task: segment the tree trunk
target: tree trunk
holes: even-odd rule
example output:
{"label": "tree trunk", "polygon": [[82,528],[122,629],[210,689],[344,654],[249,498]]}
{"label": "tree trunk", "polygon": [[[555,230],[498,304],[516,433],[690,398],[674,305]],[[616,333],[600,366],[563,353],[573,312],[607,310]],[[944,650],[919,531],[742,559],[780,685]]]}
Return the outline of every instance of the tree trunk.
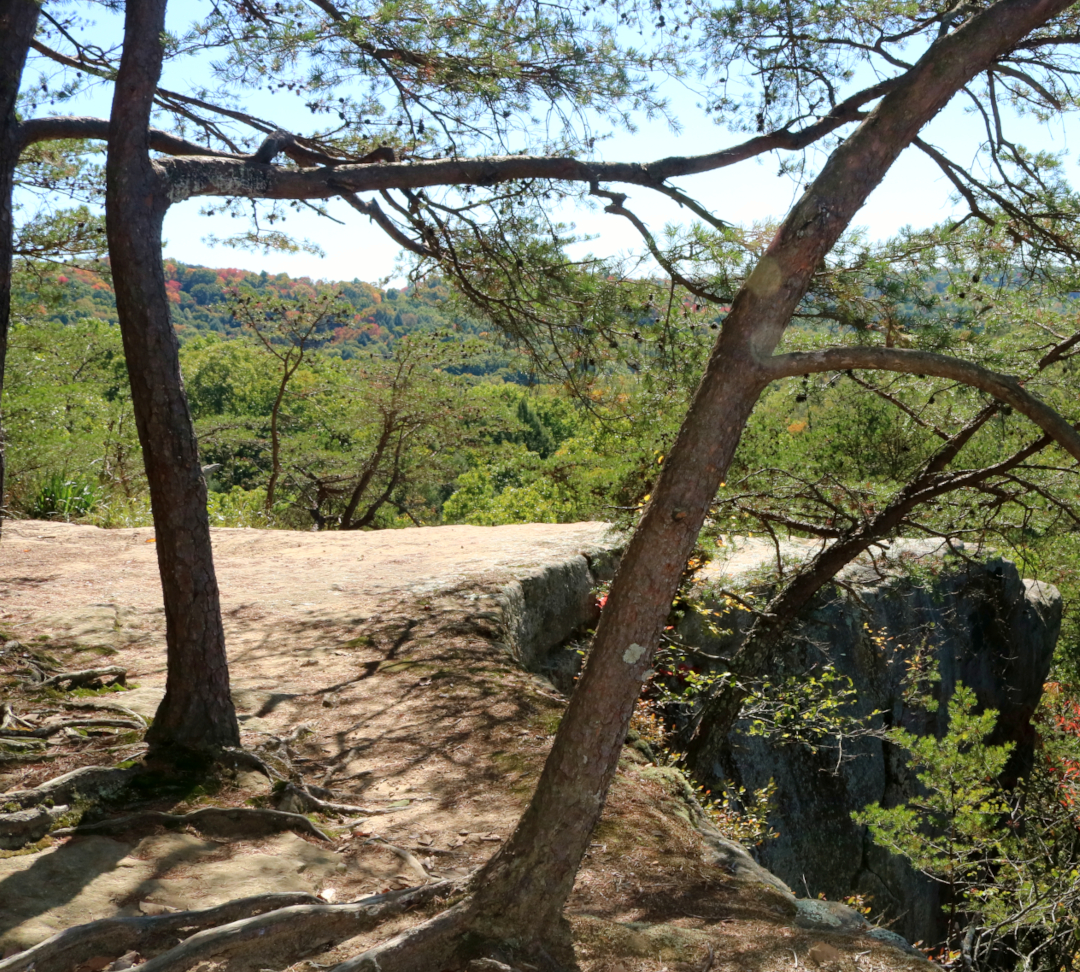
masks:
{"label": "tree trunk", "polygon": [[[40,11],[39,5],[31,0],[0,0],[0,404],[2,400],[10,323],[13,256],[13,199],[14,175],[20,152],[19,126],[15,110],[22,74],[30,44],[33,38]],[[0,405],[0,529],[5,511],[6,465],[2,405]]]}
{"label": "tree trunk", "polygon": [[395,430],[397,422],[397,411],[382,414],[383,426],[379,439],[373,452],[362,472],[359,480],[352,492],[346,508],[341,517],[340,526],[342,530],[358,529],[359,525],[352,521],[359,503],[380,467],[383,457]]}
{"label": "tree trunk", "polygon": [[166,0],[128,0],[125,13],[125,43],[114,92],[106,170],[106,223],[117,308],[132,391],[134,411],[150,489],[166,618],[168,665],[166,694],[146,739],[155,747],[204,750],[239,745],[239,732],[231,697],[218,590],[212,557],[206,497],[196,441],[180,373],[178,344],[170,319],[161,254],[162,220],[169,202],[165,182],[149,155],[149,122],[154,92],[161,71]]}
{"label": "tree trunk", "polygon": [[725,475],[747,419],[769,379],[761,362],[774,351],[816,268],[903,149],[960,88],[1026,34],[1070,5],[1070,0],[1003,0],[936,42],[830,159],[788,217],[732,304],[698,390],[646,510],[617,573],[583,675],[570,702],[535,793],[516,830],[474,882],[478,932],[540,943],[555,931],[614,774],[634,706],[683,569],[720,482]]}
{"label": "tree trunk", "polygon": [[[290,370],[288,358],[283,361],[283,372],[272,408],[270,429],[272,454],[272,470],[268,481],[267,492],[264,507],[265,512],[269,515],[274,505],[276,485],[280,476],[280,466],[279,414],[288,383],[296,369]],[[299,359],[295,367],[299,367]]]}

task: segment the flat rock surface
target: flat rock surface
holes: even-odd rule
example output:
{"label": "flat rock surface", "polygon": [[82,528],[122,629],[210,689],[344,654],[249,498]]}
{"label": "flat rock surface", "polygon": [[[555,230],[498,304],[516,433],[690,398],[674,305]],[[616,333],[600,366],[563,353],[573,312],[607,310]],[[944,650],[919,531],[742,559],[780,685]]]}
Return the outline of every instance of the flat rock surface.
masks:
{"label": "flat rock surface", "polygon": [[[309,690],[312,672],[300,670],[318,666],[321,675],[346,674],[331,652],[343,650],[326,633],[347,631],[394,616],[403,602],[427,601],[428,606],[456,591],[492,591],[504,584],[583,553],[598,553],[616,545],[605,523],[480,526],[467,525],[366,532],[313,532],[215,528],[212,532],[235,703],[247,729],[269,729],[262,710]],[[152,716],[163,694],[165,679],[164,618],[152,528],[104,530],[92,526],[36,521],[7,521],[0,546],[0,623],[10,630],[73,640],[88,646],[102,645],[119,652],[109,664],[125,664],[139,687],[119,700],[144,716]]]}
{"label": "flat rock surface", "polygon": [[[513,695],[517,686],[552,694],[542,705],[557,707],[552,688],[527,673],[510,673],[508,654],[475,637],[474,613],[497,614],[496,592],[504,585],[580,555],[599,554],[617,545],[605,523],[463,526],[348,533],[214,529],[213,540],[228,647],[232,689],[245,747],[253,749],[306,725],[311,732],[291,749],[308,783],[337,787],[342,801],[392,812],[365,819],[360,835],[331,848],[288,833],[270,839],[220,840],[189,832],[119,840],[85,835],[38,853],[0,860],[0,951],[35,943],[60,928],[108,915],[137,913],[140,900],[196,909],[262,891],[333,889],[338,900],[392,886],[411,870],[377,838],[399,840],[441,875],[463,874],[494,849],[519,811],[520,795],[490,785],[499,768],[479,753],[507,732],[532,752],[507,762],[514,779],[547,746],[554,722],[536,722],[532,706]],[[121,705],[152,719],[165,687],[164,619],[152,529],[107,530],[63,523],[7,521],[0,546],[0,625],[20,639],[53,650],[66,645],[67,668],[121,665],[129,671],[129,690],[80,700],[89,706]],[[94,758],[89,749],[24,773],[0,774],[0,791],[35,785],[73,767],[138,755],[137,749]],[[234,805],[269,792],[265,777],[247,773],[238,789],[202,798],[201,804]],[[480,632],[494,639],[502,633],[490,619]],[[493,669],[508,691],[496,692],[488,676]],[[181,812],[195,805],[155,807]]]}
{"label": "flat rock surface", "polygon": [[269,891],[294,891],[317,892],[346,869],[341,856],[332,850],[314,845],[288,833],[265,840],[236,844],[183,833],[165,833],[131,843],[98,836],[84,836],[36,854],[0,860],[0,937],[6,946],[27,947],[67,927],[105,917],[139,915],[146,902],[182,910],[212,907],[237,898]]}
{"label": "flat rock surface", "polygon": [[[436,594],[479,582],[503,583],[574,555],[610,547],[608,524],[531,524],[488,527],[461,525],[367,532],[319,532],[215,528],[211,532],[226,627],[251,629],[246,613],[260,611],[268,624],[275,618],[319,620],[366,617],[401,598]],[[37,629],[110,644],[160,634],[163,619],[152,528],[104,530],[92,526],[36,521],[6,521],[0,550],[0,621],[17,624],[33,618]]]}

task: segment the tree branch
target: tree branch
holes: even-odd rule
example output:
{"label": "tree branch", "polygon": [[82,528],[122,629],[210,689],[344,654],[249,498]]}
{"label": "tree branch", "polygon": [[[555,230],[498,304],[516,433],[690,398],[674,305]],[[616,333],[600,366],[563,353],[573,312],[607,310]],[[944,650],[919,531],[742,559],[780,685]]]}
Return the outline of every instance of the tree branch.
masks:
{"label": "tree branch", "polygon": [[[20,152],[32,144],[43,141],[78,139],[107,140],[109,123],[107,119],[88,117],[65,116],[32,119],[19,124],[18,135]],[[175,156],[220,157],[243,161],[246,157],[217,151],[211,148],[173,135],[159,129],[150,129],[150,145],[153,150]]]}
{"label": "tree branch", "polygon": [[458,184],[487,185],[514,180],[534,178],[581,182],[618,182],[642,185],[668,192],[670,187],[660,187],[666,179],[712,171],[773,150],[800,150],[844,125],[862,119],[862,106],[886,94],[899,83],[899,79],[889,79],[867,88],[844,100],[818,121],[795,132],[781,131],[757,137],[720,151],[697,156],[672,156],[648,164],[589,162],[567,157],[495,156],[472,159],[449,159],[366,166],[336,165],[332,175],[325,168],[302,173],[266,166],[255,171],[238,169],[237,164],[216,160],[198,164],[178,161],[167,166],[172,184],[170,198],[173,203],[197,195],[219,195],[264,198],[327,198],[341,193]]}
{"label": "tree branch", "polygon": [[361,200],[355,193],[343,192],[339,197],[359,212],[369,217],[389,236],[402,247],[421,256],[435,258],[439,257],[436,251],[424,246],[408,237],[386,214],[375,200],[367,201]]}
{"label": "tree branch", "polygon": [[651,233],[637,215],[625,207],[626,195],[600,189],[599,184],[593,183],[590,188],[590,194],[611,200],[604,209],[606,213],[625,217],[634,227],[642,238],[652,256],[673,281],[691,293],[707,302],[720,303],[720,299],[684,276],[673,263],[663,254]]}
{"label": "tree branch", "polygon": [[1080,462],[1080,435],[1072,424],[1058,412],[1024,389],[1021,381],[1015,377],[994,372],[977,364],[946,355],[924,351],[877,347],[849,347],[777,355],[759,362],[760,368],[773,380],[802,374],[855,369],[881,370],[938,377],[956,381],[975,387],[1008,404],[1029,418]]}

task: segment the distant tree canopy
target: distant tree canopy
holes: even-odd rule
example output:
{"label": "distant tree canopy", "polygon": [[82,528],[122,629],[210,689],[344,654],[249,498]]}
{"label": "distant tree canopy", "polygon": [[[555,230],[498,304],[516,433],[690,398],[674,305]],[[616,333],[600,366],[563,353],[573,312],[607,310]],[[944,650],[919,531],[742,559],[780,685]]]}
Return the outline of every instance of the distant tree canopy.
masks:
{"label": "distant tree canopy", "polygon": [[[453,300],[448,284],[436,276],[401,290],[385,290],[358,280],[333,284],[350,308],[327,322],[323,343],[335,349],[342,358],[349,358],[362,349],[385,348],[404,335],[441,329],[469,336],[481,333],[485,325]],[[216,269],[166,260],[164,269],[172,319],[181,343],[208,332],[234,337],[243,331],[228,302],[240,288],[286,300],[313,293],[319,282],[309,278],[225,268]],[[75,264],[42,274],[16,273],[14,298],[18,304],[25,304],[43,319],[69,323],[90,318],[112,323],[117,321],[115,295],[107,274],[92,265]],[[499,365],[490,360],[471,366],[492,371],[508,365],[508,354]],[[50,289],[48,300],[39,299],[43,283]]]}

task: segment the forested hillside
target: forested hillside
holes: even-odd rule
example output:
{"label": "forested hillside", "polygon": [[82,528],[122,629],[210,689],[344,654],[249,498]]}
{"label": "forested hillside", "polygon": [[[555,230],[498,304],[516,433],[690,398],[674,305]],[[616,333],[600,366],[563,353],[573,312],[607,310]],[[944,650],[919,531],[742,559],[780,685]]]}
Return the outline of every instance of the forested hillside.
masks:
{"label": "forested hillside", "polygon": [[[383,289],[356,279],[350,282],[314,281],[307,277],[293,278],[284,273],[274,275],[229,268],[207,268],[169,260],[164,266],[174,325],[182,343],[209,333],[233,338],[242,332],[242,324],[235,318],[230,301],[238,292],[251,291],[260,296],[294,300],[328,288],[341,295],[342,304],[320,330],[320,342],[345,359],[372,345],[387,345],[400,336],[442,329],[472,335],[484,330],[475,318],[452,306],[447,285],[437,277],[404,289]],[[75,266],[34,281],[34,287],[48,289],[49,303],[41,305],[43,319],[66,324],[91,318],[110,323],[117,321],[115,296],[106,271]],[[23,299],[33,296],[24,290]]]}

